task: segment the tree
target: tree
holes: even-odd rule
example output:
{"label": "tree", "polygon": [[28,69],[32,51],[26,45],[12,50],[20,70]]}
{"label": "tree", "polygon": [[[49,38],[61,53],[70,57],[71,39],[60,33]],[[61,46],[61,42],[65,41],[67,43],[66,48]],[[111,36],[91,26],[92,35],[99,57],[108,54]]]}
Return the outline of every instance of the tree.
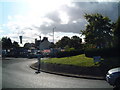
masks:
{"label": "tree", "polygon": [[19,48],[19,46],[18,42],[14,41],[12,45],[13,45],[13,48]]}
{"label": "tree", "polygon": [[57,42],[56,45],[58,47],[64,48],[67,49],[72,49],[70,48],[74,49],[73,48],[77,50],[80,49],[82,49],[82,45],[81,42],[82,44],[82,39],[77,36],[73,36],[70,38],[66,36],[63,36],[65,37],[61,37],[63,38]]}
{"label": "tree", "polygon": [[63,38],[56,43],[56,47],[60,47],[63,48],[67,45],[70,46],[70,38],[66,36],[63,36],[65,37],[61,37]]}
{"label": "tree", "polygon": [[120,15],[115,25],[114,33],[115,43],[115,47],[119,47],[120,45]]}
{"label": "tree", "polygon": [[8,50],[8,49],[12,48],[12,43],[10,38],[4,37],[2,39],[2,49]]}
{"label": "tree", "polygon": [[29,49],[32,47],[36,46],[35,45],[34,43],[25,43],[24,46],[24,48]]}
{"label": "tree", "polygon": [[82,40],[82,39],[77,36],[73,36],[72,38],[71,36],[71,47],[77,49],[81,49],[82,47],[81,48],[82,44],[81,46]]}
{"label": "tree", "polygon": [[65,51],[75,51],[75,48],[71,48],[67,45],[64,47]]}
{"label": "tree", "polygon": [[103,16],[100,14],[94,14],[88,15],[90,14],[86,14],[84,15],[85,19],[89,22],[88,23],[86,27],[86,29],[81,31],[84,36],[85,34],[85,42],[88,44],[92,45],[94,47],[104,48],[105,47],[110,47],[112,46],[113,36],[113,28],[114,24],[112,23],[111,22],[111,21],[108,17],[104,16]]}
{"label": "tree", "polygon": [[50,47],[51,48],[55,48],[55,45],[52,41]]}

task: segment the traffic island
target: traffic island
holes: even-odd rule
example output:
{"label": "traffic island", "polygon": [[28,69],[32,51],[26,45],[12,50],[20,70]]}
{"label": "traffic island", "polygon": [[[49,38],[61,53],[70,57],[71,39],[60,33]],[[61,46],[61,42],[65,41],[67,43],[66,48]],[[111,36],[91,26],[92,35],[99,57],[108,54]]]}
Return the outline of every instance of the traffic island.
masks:
{"label": "traffic island", "polygon": [[[76,66],[68,65],[56,64],[46,63],[42,62],[41,65],[41,71],[54,74],[66,76],[75,77],[79,78],[94,79],[101,80],[105,80],[105,78],[100,67],[84,67]],[[34,64],[30,65],[30,67],[36,70],[38,69],[38,63],[32,63]]]}

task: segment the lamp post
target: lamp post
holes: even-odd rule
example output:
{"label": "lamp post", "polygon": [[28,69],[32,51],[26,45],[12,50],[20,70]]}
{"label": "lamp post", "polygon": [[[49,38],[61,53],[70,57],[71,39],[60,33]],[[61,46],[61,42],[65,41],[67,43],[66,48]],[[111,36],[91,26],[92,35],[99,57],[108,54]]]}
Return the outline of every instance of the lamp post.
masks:
{"label": "lamp post", "polygon": [[40,40],[39,48],[41,49],[41,36],[39,36]]}
{"label": "lamp post", "polygon": [[53,30],[53,45],[54,43],[54,31],[56,27],[54,27]]}
{"label": "lamp post", "polygon": [[[54,31],[56,27],[54,27],[53,30],[53,46],[54,44]],[[53,47],[53,57],[54,55],[54,45]]]}

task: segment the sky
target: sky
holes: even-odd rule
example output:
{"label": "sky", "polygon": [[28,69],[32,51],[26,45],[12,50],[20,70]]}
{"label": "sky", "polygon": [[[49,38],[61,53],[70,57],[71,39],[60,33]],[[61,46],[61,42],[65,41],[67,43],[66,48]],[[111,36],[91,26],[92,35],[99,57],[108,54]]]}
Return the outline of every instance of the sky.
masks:
{"label": "sky", "polygon": [[71,37],[75,35],[80,37],[83,38],[80,34],[80,30],[85,30],[85,25],[86,27],[87,22],[84,17],[85,12],[86,13],[89,14],[98,13],[108,17],[114,22],[117,20],[118,16],[118,0],[82,0],[84,1],[80,0],[0,0],[0,38],[5,37],[10,37],[12,41],[17,41],[19,44],[19,36],[21,36],[22,34],[23,40],[23,44],[21,45],[24,45],[24,43],[34,43],[36,37],[38,40],[40,35],[43,39],[43,37],[48,37],[49,42],[53,42],[53,28],[54,30],[54,38],[55,42],[56,42],[62,38],[64,36],[66,36]]}

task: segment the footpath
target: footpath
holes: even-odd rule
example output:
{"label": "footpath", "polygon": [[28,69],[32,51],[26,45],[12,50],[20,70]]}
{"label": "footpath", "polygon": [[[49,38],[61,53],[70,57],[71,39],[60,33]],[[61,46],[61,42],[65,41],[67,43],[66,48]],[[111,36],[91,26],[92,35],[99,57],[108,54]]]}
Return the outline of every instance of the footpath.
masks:
{"label": "footpath", "polygon": [[[41,63],[41,67],[40,70],[43,72],[54,74],[59,75],[71,77],[81,78],[90,79],[101,80],[105,80],[105,77],[103,76],[98,76],[92,75],[86,74],[88,75],[83,74],[85,75],[81,74],[83,75],[79,74],[76,74],[64,72],[64,69],[63,72],[58,70],[57,71],[55,70],[51,70],[51,65],[44,65],[46,64],[42,65]],[[38,63],[34,63],[30,65],[31,68],[35,70],[37,70],[38,68]],[[54,67],[55,68],[57,68],[53,65],[52,69]],[[46,68],[47,68],[47,69],[46,70]],[[96,73],[97,73],[97,72],[96,71]]]}

